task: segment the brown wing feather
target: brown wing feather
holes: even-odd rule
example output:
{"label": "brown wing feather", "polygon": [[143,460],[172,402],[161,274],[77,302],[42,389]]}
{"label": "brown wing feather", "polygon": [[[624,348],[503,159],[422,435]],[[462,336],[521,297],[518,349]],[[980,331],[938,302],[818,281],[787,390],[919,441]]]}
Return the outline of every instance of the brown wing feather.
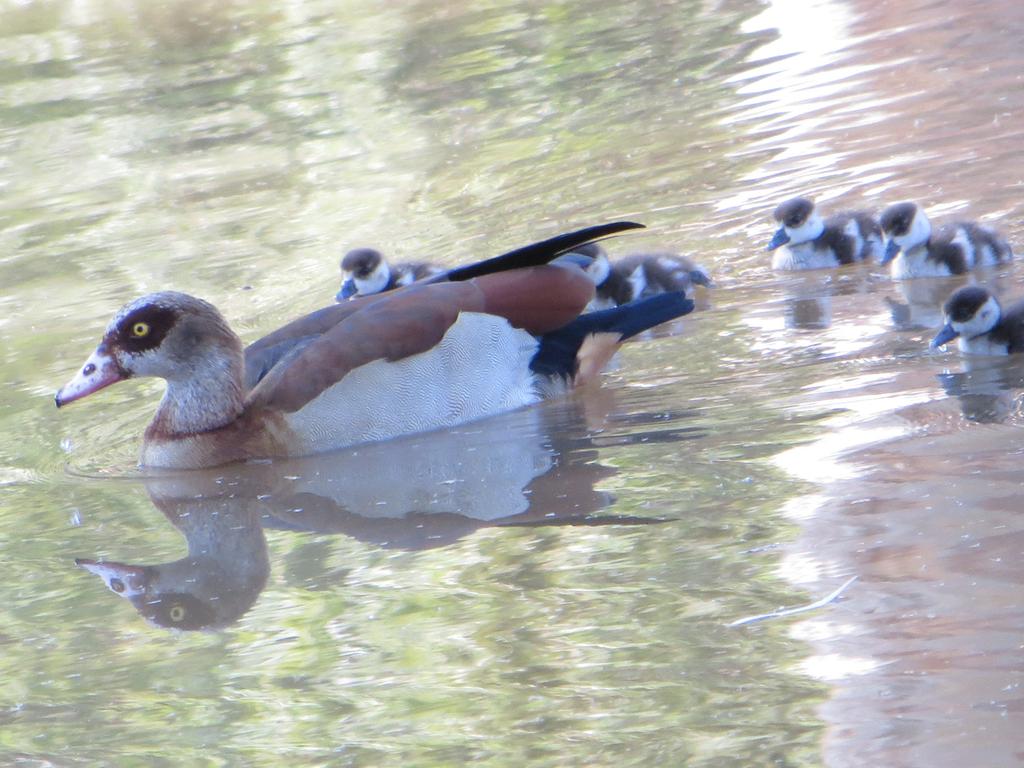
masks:
{"label": "brown wing feather", "polygon": [[376,359],[396,360],[427,350],[437,344],[461,311],[483,311],[484,299],[479,289],[470,282],[433,285],[415,285],[386,294],[378,301],[365,303],[358,311],[349,313],[308,345],[296,356],[271,370],[250,394],[250,404],[283,411],[296,411],[353,370]]}
{"label": "brown wing feather", "polygon": [[284,342],[302,339],[322,334],[356,312],[382,299],[384,295],[377,294],[369,296],[352,298],[342,303],[334,304],[301,317],[287,324],[254,342],[246,348],[246,355],[254,354],[264,348],[275,347]]}
{"label": "brown wing feather", "polygon": [[[578,316],[593,295],[593,283],[580,269],[555,266],[543,266],[489,275],[460,283],[414,284],[359,304],[355,310],[329,312],[333,307],[302,319],[266,338],[256,344],[271,340],[271,349],[288,339],[308,344],[297,354],[271,369],[250,394],[250,404],[283,411],[296,411],[353,370],[376,359],[395,361],[430,349],[438,343],[462,311],[483,312],[506,318],[512,325],[537,335],[559,328]],[[320,335],[309,343],[309,336]]]}
{"label": "brown wing feather", "polygon": [[594,282],[581,270],[572,266],[555,266],[547,265],[489,275],[474,279],[486,298],[485,312],[505,317],[515,327],[521,328],[536,336],[564,326],[579,315],[594,296]]}
{"label": "brown wing feather", "polygon": [[364,298],[357,298],[319,310],[299,318],[249,345],[244,351],[246,391],[251,390],[275,367],[287,365],[288,361],[299,355],[305,347],[350,315],[380,298],[376,295]]}

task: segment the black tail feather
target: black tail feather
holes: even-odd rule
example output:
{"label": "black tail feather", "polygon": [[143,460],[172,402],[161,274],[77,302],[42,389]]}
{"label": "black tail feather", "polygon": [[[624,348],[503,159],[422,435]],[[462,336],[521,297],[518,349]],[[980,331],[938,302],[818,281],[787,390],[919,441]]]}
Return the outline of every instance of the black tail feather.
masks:
{"label": "black tail feather", "polygon": [[483,261],[450,270],[423,282],[462,281],[488,274],[514,269],[546,264],[559,255],[577,246],[627,230],[642,228],[644,225],[635,222],[621,221],[589,227],[532,244]]}
{"label": "black tail feather", "polygon": [[687,314],[693,310],[694,302],[686,297],[683,292],[667,292],[609,309],[581,315],[565,326],[542,336],[540,345],[529,367],[536,373],[549,376],[556,375],[569,376],[575,374],[576,356],[585,339],[594,333],[619,333],[624,340],[662,323]]}

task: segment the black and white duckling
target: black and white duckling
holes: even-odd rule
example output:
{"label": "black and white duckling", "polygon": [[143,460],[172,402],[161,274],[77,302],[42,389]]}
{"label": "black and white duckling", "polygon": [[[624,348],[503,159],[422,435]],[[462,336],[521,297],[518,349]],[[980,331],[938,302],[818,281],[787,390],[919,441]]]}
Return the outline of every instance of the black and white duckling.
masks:
{"label": "black and white duckling", "polygon": [[963,274],[976,267],[991,266],[1011,261],[1013,257],[1012,248],[999,234],[989,227],[970,221],[962,221],[946,225],[935,231],[925,211],[914,202],[902,202],[886,207],[880,218],[881,227],[887,240],[884,255],[879,264],[891,263],[890,270],[892,278],[898,280],[925,277],[940,277]]}
{"label": "black and white duckling", "polygon": [[595,310],[624,304],[637,299],[668,292],[681,291],[690,296],[695,285],[711,287],[712,282],[706,269],[684,255],[668,252],[632,253],[611,263],[603,247],[596,243],[591,243],[574,250],[593,259],[585,271],[590,275],[596,285],[596,296],[590,307]]}
{"label": "black and white duckling", "polygon": [[354,297],[370,295],[407,285],[419,280],[439,274],[444,270],[427,262],[407,262],[389,265],[379,250],[371,248],[359,248],[348,251],[340,262],[343,279],[341,288],[335,297],[338,302]]}
{"label": "black and white duckling", "polygon": [[796,197],[780,204],[772,215],[780,225],[766,249],[773,252],[772,269],[782,271],[831,268],[872,258],[882,258],[882,235],[878,224],[870,214],[862,211],[850,211],[837,213],[825,219],[817,212],[814,202],[804,197]]}
{"label": "black and white duckling", "polygon": [[1004,311],[995,297],[985,288],[971,284],[959,289],[952,294],[943,307],[945,325],[934,338],[930,345],[933,350],[956,338],[961,352],[968,354],[991,355],[1003,355],[1024,352],[1024,300],[1017,302]]}
{"label": "black and white duckling", "polygon": [[595,285],[595,296],[588,306],[588,310],[598,310],[613,307],[628,302],[632,299],[633,287],[629,282],[628,277],[613,269],[606,251],[597,243],[589,243],[575,249],[574,252],[590,258],[592,262],[584,269]]}

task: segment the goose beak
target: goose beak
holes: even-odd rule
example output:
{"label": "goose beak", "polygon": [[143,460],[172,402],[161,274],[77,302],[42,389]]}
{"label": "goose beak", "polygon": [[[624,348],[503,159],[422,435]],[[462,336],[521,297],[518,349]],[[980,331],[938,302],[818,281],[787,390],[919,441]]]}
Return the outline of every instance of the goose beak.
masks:
{"label": "goose beak", "polygon": [[934,350],[946,344],[950,341],[958,337],[961,334],[953,328],[951,324],[947,323],[933,339],[930,343],[930,349]]}
{"label": "goose beak", "polygon": [[884,265],[891,261],[897,254],[900,250],[900,245],[893,239],[889,239],[886,243],[885,251],[879,263],[880,265]]}
{"label": "goose beak", "polygon": [[778,228],[767,247],[768,252],[774,250],[783,245],[789,243],[791,239],[785,230],[785,226]]}
{"label": "goose beak", "polygon": [[63,387],[56,393],[55,402],[58,408],[89,395],[119,381],[126,379],[128,375],[106,351],[101,344],[90,356],[81,370]]}
{"label": "goose beak", "polygon": [[343,283],[340,290],[335,297],[337,301],[343,301],[348,299],[357,294],[357,288],[353,279],[348,277]]}
{"label": "goose beak", "polygon": [[115,562],[100,562],[92,559],[76,558],[75,564],[80,567],[102,578],[110,590],[125,598],[131,598],[145,593],[147,577],[146,569],[141,566],[128,565]]}

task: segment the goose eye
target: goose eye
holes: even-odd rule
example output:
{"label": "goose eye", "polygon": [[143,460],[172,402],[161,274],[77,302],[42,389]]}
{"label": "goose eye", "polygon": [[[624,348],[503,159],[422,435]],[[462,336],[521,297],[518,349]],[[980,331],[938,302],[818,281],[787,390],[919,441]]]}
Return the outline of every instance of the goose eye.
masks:
{"label": "goose eye", "polygon": [[168,615],[172,622],[179,623],[184,619],[186,614],[186,609],[181,604],[175,604],[169,611]]}
{"label": "goose eye", "polygon": [[150,331],[150,327],[148,323],[142,322],[141,321],[133,324],[131,328],[131,335],[135,338],[141,338],[147,336]]}

